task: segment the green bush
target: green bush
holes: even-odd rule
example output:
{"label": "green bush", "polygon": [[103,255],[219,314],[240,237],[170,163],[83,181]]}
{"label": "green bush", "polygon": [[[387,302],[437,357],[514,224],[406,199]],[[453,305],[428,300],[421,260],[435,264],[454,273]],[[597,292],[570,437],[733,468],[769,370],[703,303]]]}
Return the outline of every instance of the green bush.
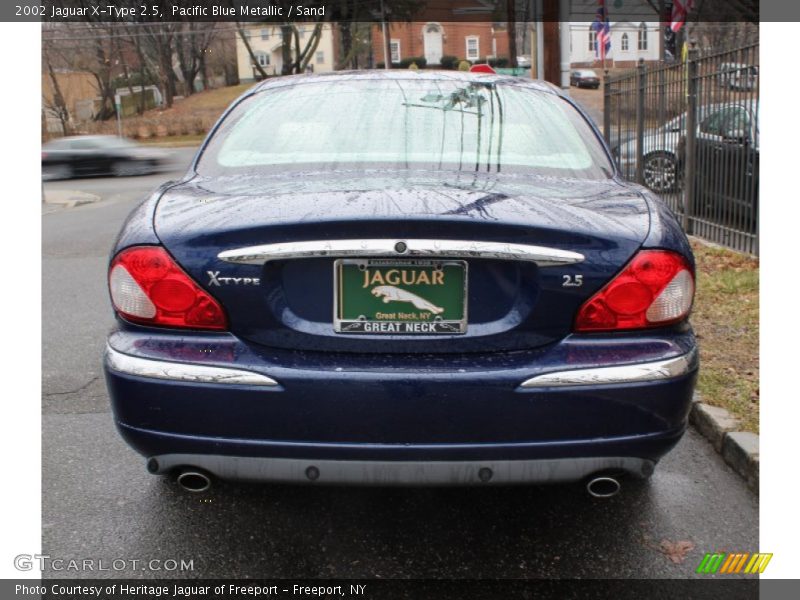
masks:
{"label": "green bush", "polygon": [[465,60],[461,60],[458,65],[458,70],[461,71],[469,71],[471,67],[471,63],[470,62]]}
{"label": "green bush", "polygon": [[443,55],[440,60],[440,66],[442,69],[453,70],[457,68],[459,61],[458,57],[451,55]]}
{"label": "green bush", "polygon": [[491,58],[487,58],[486,61],[491,67],[496,68],[505,68],[509,66],[510,60],[505,57],[493,57]]}
{"label": "green bush", "polygon": [[423,57],[408,57],[402,59],[399,64],[399,68],[405,69],[409,68],[412,64],[416,64],[418,68],[425,68],[427,64],[427,60]]}

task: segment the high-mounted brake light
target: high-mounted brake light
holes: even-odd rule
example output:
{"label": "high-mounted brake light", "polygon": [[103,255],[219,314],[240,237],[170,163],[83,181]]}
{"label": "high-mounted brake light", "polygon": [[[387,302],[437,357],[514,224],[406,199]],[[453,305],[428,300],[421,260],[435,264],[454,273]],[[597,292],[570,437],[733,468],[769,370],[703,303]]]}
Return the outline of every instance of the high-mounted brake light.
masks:
{"label": "high-mounted brake light", "polygon": [[688,315],[692,305],[695,287],[694,273],[688,261],[679,254],[664,250],[645,250],[639,252],[617,276],[591,298],[582,305],[576,318],[574,330],[578,332],[608,331],[651,328],[667,325],[681,321]]}
{"label": "high-mounted brake light", "polygon": [[481,73],[496,74],[496,71],[488,64],[483,63],[481,64],[476,64],[471,67],[470,70],[471,73]]}
{"label": "high-mounted brake light", "polygon": [[125,249],[115,257],[109,270],[109,286],[114,307],[124,318],[134,322],[157,326],[198,329],[223,330],[227,328],[227,320],[221,305],[189,277],[163,248],[156,246],[141,246]]}

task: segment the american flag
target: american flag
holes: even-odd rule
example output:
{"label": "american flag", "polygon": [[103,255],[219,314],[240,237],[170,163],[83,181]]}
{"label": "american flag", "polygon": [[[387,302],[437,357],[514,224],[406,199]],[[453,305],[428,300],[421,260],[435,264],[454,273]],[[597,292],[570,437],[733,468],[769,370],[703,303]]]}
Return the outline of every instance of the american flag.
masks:
{"label": "american flag", "polygon": [[685,22],[687,13],[693,8],[693,0],[674,0],[673,2],[670,27],[673,32],[677,32],[681,29]]}
{"label": "american flag", "polygon": [[595,19],[591,27],[596,32],[595,47],[595,54],[601,60],[605,60],[606,56],[611,48],[611,39],[609,22],[604,0],[598,0],[598,8]]}

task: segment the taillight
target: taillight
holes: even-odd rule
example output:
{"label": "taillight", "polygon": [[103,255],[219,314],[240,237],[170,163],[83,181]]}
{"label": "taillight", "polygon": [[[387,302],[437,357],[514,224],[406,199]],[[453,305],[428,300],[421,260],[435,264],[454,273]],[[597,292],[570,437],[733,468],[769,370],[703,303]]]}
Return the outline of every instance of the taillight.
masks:
{"label": "taillight", "polygon": [[109,270],[109,284],[112,301],[116,310],[126,319],[140,323],[158,326],[199,329],[223,330],[227,328],[226,316],[220,304],[189,277],[163,248],[155,246],[140,246],[125,249],[115,257]]}
{"label": "taillight", "polygon": [[576,318],[574,330],[578,332],[605,331],[648,328],[662,326],[678,322],[685,318],[691,309],[695,286],[693,271],[688,261],[678,253],[662,250],[645,250],[639,252],[613,280],[582,305]]}

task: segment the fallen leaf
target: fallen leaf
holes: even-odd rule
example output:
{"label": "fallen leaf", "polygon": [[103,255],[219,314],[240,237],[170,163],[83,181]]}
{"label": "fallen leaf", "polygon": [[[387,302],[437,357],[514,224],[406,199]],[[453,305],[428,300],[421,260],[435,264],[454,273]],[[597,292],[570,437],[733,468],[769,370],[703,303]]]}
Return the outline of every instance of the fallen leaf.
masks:
{"label": "fallen leaf", "polygon": [[694,548],[694,544],[690,541],[686,540],[682,540],[674,542],[665,539],[660,542],[659,551],[676,564],[684,561],[688,552]]}

